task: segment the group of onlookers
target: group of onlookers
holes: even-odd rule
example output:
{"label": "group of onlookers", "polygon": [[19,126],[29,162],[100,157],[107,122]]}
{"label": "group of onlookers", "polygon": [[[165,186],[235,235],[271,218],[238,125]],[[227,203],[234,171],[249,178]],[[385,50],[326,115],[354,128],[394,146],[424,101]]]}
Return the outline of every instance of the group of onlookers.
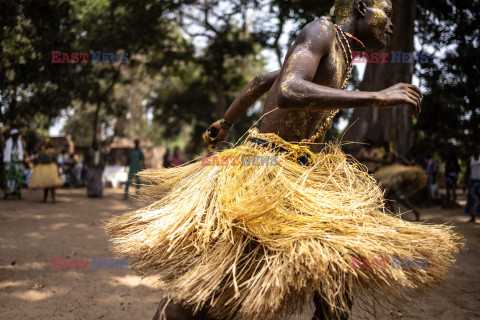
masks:
{"label": "group of onlookers", "polygon": [[[86,186],[88,197],[103,197],[103,181],[102,177],[106,163],[106,153],[98,142],[94,141],[85,153],[81,161],[76,154],[69,154],[64,150],[58,155],[52,142],[48,137],[41,143],[35,153],[27,155],[25,151],[25,146],[18,129],[12,129],[8,138],[0,149],[2,162],[0,173],[0,179],[5,200],[10,196],[21,198],[22,186],[34,189],[44,189],[44,201],[46,202],[50,193],[52,202],[56,202],[56,187],[75,187]],[[138,195],[141,182],[137,174],[145,167],[145,157],[140,147],[140,140],[134,140],[134,147],[127,152],[128,176],[125,187],[124,199],[127,199],[130,186],[134,183]],[[177,146],[171,156],[168,150],[164,158],[164,166],[171,167],[182,165],[185,161],[185,156]]]}

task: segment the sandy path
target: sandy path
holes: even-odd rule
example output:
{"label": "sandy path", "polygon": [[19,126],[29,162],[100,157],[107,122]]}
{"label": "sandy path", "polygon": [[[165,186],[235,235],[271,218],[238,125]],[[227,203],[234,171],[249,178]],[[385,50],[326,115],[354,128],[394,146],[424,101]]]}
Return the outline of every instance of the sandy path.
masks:
{"label": "sandy path", "polygon": [[[107,189],[105,199],[87,199],[84,190],[58,190],[58,205],[40,203],[42,195],[40,191],[26,191],[22,202],[15,199],[0,202],[0,319],[117,319],[151,319],[161,298],[153,280],[141,280],[128,270],[118,269],[89,269],[58,270],[52,269],[52,256],[68,259],[114,258],[108,247],[107,238],[102,228],[102,221],[133,208],[135,203],[121,200],[121,190]],[[443,210],[437,208],[424,209],[424,218],[439,223],[452,221],[468,240],[467,249],[459,255],[458,262],[445,285],[429,295],[423,294],[416,305],[392,310],[388,315],[381,315],[378,319],[444,319],[467,320],[480,319],[480,224],[467,224],[461,209]]]}

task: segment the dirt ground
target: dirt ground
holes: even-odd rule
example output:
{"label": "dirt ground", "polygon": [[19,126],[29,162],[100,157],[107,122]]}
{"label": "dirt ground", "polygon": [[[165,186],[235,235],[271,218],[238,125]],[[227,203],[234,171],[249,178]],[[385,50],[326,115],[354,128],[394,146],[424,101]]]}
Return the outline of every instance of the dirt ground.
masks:
{"label": "dirt ground", "polygon": [[[76,269],[64,270],[52,269],[52,258],[72,259],[113,258],[102,223],[110,217],[135,208],[135,202],[122,200],[122,190],[107,189],[104,199],[88,199],[83,189],[58,190],[58,204],[41,203],[42,191],[24,191],[24,200],[11,199],[0,202],[0,319],[89,319],[152,319],[161,296],[153,279],[140,279],[127,269],[91,269]],[[421,293],[414,304],[405,305],[401,309],[393,308],[387,313],[377,319],[444,319],[467,320],[480,319],[480,223],[475,224],[467,223],[468,217],[464,215],[462,208],[446,210],[436,207],[422,210],[422,219],[437,223],[452,222],[467,239],[467,248],[459,254],[456,265],[445,284],[432,293]],[[312,311],[306,308],[304,315],[297,317],[302,320],[311,319]],[[464,199],[460,198],[460,204],[465,203]]]}

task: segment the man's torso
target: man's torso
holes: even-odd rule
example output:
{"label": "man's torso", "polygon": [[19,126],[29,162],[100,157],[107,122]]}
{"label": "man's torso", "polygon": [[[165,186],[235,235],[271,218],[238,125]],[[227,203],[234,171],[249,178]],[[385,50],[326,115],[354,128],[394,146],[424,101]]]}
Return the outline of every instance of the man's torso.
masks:
{"label": "man's torso", "polygon": [[[281,76],[285,71],[283,66],[281,73],[272,87],[267,98],[264,110],[264,116],[262,119],[261,132],[271,132],[275,133],[284,139],[291,142],[297,142],[310,137],[315,134],[322,122],[323,117],[330,112],[327,110],[321,110],[317,108],[309,108],[302,110],[295,110],[277,109],[277,96],[279,89]],[[319,64],[311,67],[317,70],[312,82],[316,84],[338,89],[342,87],[346,74],[346,64],[343,50],[336,37],[335,40],[331,43],[329,52],[322,57]],[[290,54],[294,54],[299,44],[295,43],[287,55],[286,60],[289,58]],[[318,37],[309,40],[314,41],[320,41]],[[321,20],[317,20],[312,23],[320,23]],[[266,114],[273,110],[270,114]]]}

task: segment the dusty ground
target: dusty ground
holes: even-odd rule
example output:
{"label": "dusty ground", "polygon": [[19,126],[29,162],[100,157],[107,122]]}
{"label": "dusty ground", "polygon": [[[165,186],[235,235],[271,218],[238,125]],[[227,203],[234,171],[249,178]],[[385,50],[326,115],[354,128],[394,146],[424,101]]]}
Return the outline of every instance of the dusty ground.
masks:
{"label": "dusty ground", "polygon": [[[107,189],[105,199],[87,199],[84,190],[58,190],[58,204],[45,204],[40,201],[42,196],[40,191],[26,191],[22,202],[15,199],[0,202],[0,319],[116,319],[151,319],[161,298],[153,280],[142,280],[127,270],[100,270],[90,269],[52,270],[52,257],[70,259],[113,258],[108,246],[107,238],[102,228],[104,220],[135,207],[135,203],[121,200],[121,190]],[[438,223],[452,221],[468,240],[467,247],[459,256],[456,266],[445,285],[430,294],[422,294],[415,305],[409,305],[400,309],[392,308],[388,314],[378,319],[444,319],[467,320],[480,319],[480,224],[468,224],[462,209],[442,210],[439,206],[423,210],[422,218]]]}

